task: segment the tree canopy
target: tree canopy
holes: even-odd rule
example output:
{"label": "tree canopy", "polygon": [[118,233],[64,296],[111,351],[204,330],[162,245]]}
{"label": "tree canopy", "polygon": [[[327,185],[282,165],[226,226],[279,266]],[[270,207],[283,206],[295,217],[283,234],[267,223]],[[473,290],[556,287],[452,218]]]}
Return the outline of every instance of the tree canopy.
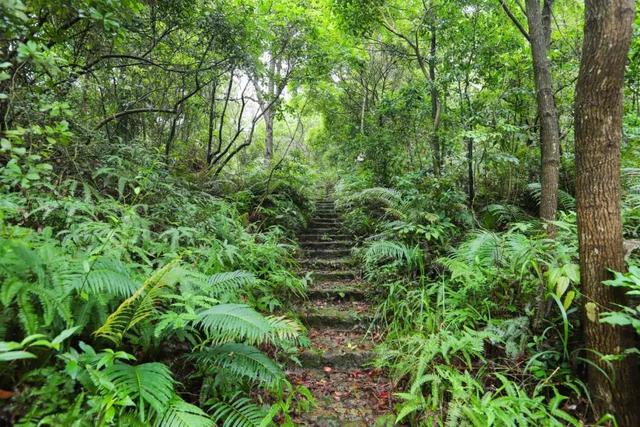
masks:
{"label": "tree canopy", "polygon": [[640,245],[640,19],[633,0],[7,0],[0,1],[0,425],[146,425],[179,426],[361,425],[560,426],[605,425],[636,426],[640,421],[640,406],[633,390],[640,378],[638,363]]}

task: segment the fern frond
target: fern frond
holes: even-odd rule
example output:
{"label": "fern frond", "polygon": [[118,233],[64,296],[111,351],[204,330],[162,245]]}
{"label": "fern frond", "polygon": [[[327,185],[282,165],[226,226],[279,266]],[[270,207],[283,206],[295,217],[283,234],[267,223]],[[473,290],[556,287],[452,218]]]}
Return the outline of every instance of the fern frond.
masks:
{"label": "fern frond", "polygon": [[251,344],[255,344],[263,342],[272,334],[273,328],[267,319],[249,306],[242,304],[221,304],[198,313],[196,324],[204,329],[208,337],[215,343],[221,343],[233,341],[245,341]]}
{"label": "fern frond", "polygon": [[[561,210],[570,210],[575,209],[576,202],[574,197],[568,193],[558,188],[557,196],[558,204],[558,208]],[[531,183],[527,185],[527,190],[531,196],[536,202],[539,206],[542,194],[541,183]]]}
{"label": "fern frond", "polygon": [[498,262],[502,257],[502,243],[498,234],[486,231],[480,231],[475,233],[471,239],[463,243],[456,251],[456,257],[465,260],[468,264],[478,263],[484,266],[491,266]]}
{"label": "fern frond", "polygon": [[251,401],[249,398],[243,397],[238,394],[227,402],[222,401],[214,404],[211,409],[214,411],[213,417],[216,422],[222,422],[221,427],[258,427],[267,415],[266,411]]}
{"label": "fern frond", "polygon": [[167,408],[160,418],[158,418],[154,424],[155,427],[213,427],[213,421],[203,410],[196,406],[188,403],[183,400],[178,396],[174,396],[172,400],[168,403]]}
{"label": "fern frond", "polygon": [[178,280],[178,274],[182,270],[178,268],[179,260],[174,260],[158,270],[130,297],[123,301],[117,309],[110,315],[102,326],[93,333],[98,337],[104,337],[119,345],[126,331],[147,317],[153,312],[162,292],[165,288],[169,288],[175,285]]}
{"label": "fern frond", "polygon": [[506,204],[491,204],[485,207],[485,211],[493,217],[498,225],[504,226],[510,223],[515,222],[524,221],[530,217],[519,207],[514,205]]}
{"label": "fern frond", "polygon": [[114,391],[120,395],[127,396],[137,403],[137,410],[140,414],[141,419],[151,418],[145,416],[145,405],[147,405],[157,414],[163,414],[167,406],[174,396],[174,381],[168,367],[161,363],[148,363],[137,365],[133,365],[117,362],[106,371],[107,378],[114,386]]}
{"label": "fern frond", "polygon": [[285,377],[280,367],[267,356],[255,347],[238,343],[230,343],[219,346],[215,346],[193,354],[189,358],[194,358],[198,364],[208,369],[215,368],[222,370],[224,374],[259,383],[263,386],[274,390],[281,382]]}
{"label": "fern frond", "polygon": [[138,288],[140,284],[132,280],[126,267],[122,262],[116,259],[105,257],[101,257],[95,261],[91,269],[87,274],[84,282],[79,286],[90,294],[101,295],[105,293],[116,296],[125,297],[131,296]]}
{"label": "fern frond", "polygon": [[385,259],[389,259],[399,261],[405,261],[408,266],[412,266],[416,264],[419,249],[411,248],[400,242],[384,240],[378,240],[371,244],[367,249],[365,253],[365,262],[368,264],[373,264]]}
{"label": "fern frond", "polygon": [[272,329],[272,340],[278,339],[281,340],[294,340],[298,338],[303,329],[302,325],[295,320],[287,318],[283,316],[267,316],[266,319]]}
{"label": "fern frond", "polygon": [[211,292],[215,294],[220,294],[227,293],[231,290],[245,286],[251,285],[256,283],[256,278],[253,273],[238,270],[240,271],[237,271],[217,273],[209,277],[207,282]]}
{"label": "fern frond", "polygon": [[401,194],[398,190],[382,187],[371,187],[356,193],[349,197],[349,202],[354,203],[364,203],[374,201],[381,203],[389,207],[392,207],[400,203],[401,199]]}

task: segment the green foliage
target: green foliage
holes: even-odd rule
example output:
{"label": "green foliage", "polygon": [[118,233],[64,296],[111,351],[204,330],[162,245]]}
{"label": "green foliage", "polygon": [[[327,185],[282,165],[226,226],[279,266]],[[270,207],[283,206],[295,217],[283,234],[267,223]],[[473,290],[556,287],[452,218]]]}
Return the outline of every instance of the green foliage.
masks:
{"label": "green foliage", "polygon": [[[228,401],[217,402],[212,408],[213,413],[213,417],[216,422],[222,422],[221,426],[228,427],[255,427],[265,425],[269,425],[270,418],[267,412],[252,402],[247,397],[236,396]],[[268,423],[264,424],[265,420]]]}
{"label": "green foliage", "polygon": [[116,363],[105,372],[107,380],[112,384],[117,395],[125,395],[134,401],[141,421],[146,420],[145,411],[145,407],[157,414],[162,414],[169,403],[174,393],[174,389],[173,379],[169,370],[166,366],[160,363],[148,363],[137,365],[130,365],[123,363]]}
{"label": "green foliage", "polygon": [[[618,311],[612,312],[606,312],[601,314],[600,321],[611,325],[622,326],[629,326],[634,328],[640,334],[640,306],[621,306]],[[636,266],[631,266],[628,273],[624,274],[618,272],[614,272],[614,278],[603,282],[607,286],[622,288],[628,297],[633,298],[640,295],[640,268]]]}
{"label": "green foliage", "polygon": [[279,366],[257,348],[244,344],[231,343],[218,346],[209,347],[193,354],[193,357],[201,368],[208,374],[217,371],[221,375],[228,377],[234,377],[243,380],[258,383],[262,386],[267,388],[274,389],[281,385],[284,375]]}

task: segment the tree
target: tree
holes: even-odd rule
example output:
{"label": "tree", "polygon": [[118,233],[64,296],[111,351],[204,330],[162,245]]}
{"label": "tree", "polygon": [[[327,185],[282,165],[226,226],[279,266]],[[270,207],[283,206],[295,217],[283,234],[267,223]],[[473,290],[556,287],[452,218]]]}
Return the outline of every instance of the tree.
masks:
{"label": "tree", "polygon": [[634,336],[632,331],[598,322],[598,314],[626,301],[624,293],[617,288],[603,286],[601,282],[609,277],[609,270],[621,271],[625,270],[620,203],[620,147],[622,128],[624,68],[631,38],[634,9],[634,0],[587,0],[582,57],[576,90],[575,115],[576,177],[578,228],[582,293],[584,297],[583,312],[585,345],[589,350],[588,380],[595,406],[596,418],[608,411],[614,414],[621,426],[635,426],[640,418],[640,404],[637,393],[633,392],[640,380],[636,358],[629,357],[615,360],[609,367],[599,355],[621,354],[626,348],[633,346]]}
{"label": "tree", "polygon": [[[440,176],[443,160],[442,149],[439,137],[439,132],[442,116],[441,96],[437,85],[436,76],[437,32],[437,23],[436,10],[433,2],[420,1],[418,5],[410,4],[408,8],[403,10],[404,14],[402,16],[406,22],[394,22],[404,20],[399,18],[395,19],[390,12],[391,7],[386,8],[380,12],[380,23],[389,33],[398,38],[405,44],[408,50],[407,56],[412,57],[416,61],[428,87],[430,92],[432,131],[430,141],[432,152],[433,173]],[[425,41],[420,39],[428,32],[428,50],[421,44]],[[408,27],[404,30],[400,29],[400,25]],[[412,14],[405,13],[410,9]]]}
{"label": "tree", "polygon": [[[527,0],[525,5],[529,31],[525,29],[508,7],[504,0],[501,0],[501,4],[506,13],[530,44],[533,64],[540,131],[541,163],[541,193],[539,217],[545,220],[552,221],[556,219],[559,172],[560,140],[559,120],[553,93],[553,81],[548,54],[551,38],[551,28],[552,0],[544,0],[544,5],[540,8],[540,0]],[[548,230],[550,234],[554,235],[554,228],[550,225]]]}

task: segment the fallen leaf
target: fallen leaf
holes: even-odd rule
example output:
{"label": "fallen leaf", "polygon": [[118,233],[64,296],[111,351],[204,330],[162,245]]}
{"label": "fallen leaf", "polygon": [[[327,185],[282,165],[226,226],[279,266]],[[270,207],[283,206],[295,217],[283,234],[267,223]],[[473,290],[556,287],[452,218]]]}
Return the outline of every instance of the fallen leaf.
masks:
{"label": "fallen leaf", "polygon": [[0,389],[0,399],[2,399],[4,400],[12,398],[16,393],[14,392]]}

